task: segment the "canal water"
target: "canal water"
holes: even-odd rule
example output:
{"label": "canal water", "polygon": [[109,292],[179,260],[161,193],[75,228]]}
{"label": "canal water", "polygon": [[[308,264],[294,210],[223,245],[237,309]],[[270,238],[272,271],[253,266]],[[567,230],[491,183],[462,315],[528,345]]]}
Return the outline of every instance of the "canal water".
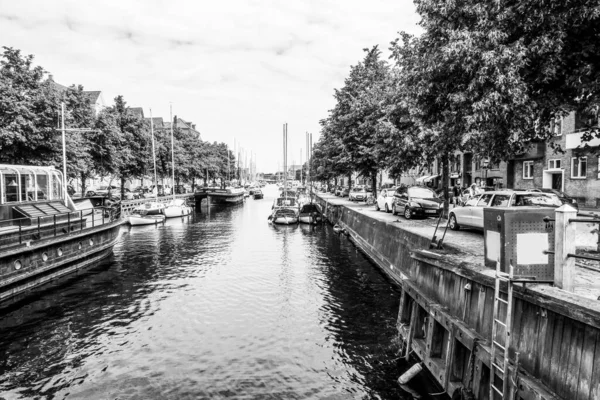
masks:
{"label": "canal water", "polygon": [[[412,399],[395,383],[400,373],[410,367],[399,360],[395,327],[399,298],[397,290],[344,236],[337,236],[329,226],[273,226],[266,223],[277,188],[267,187],[265,200],[247,200],[244,205],[206,208],[189,219],[168,220],[164,226],[123,227],[112,257],[93,269],[45,288],[34,296],[0,312],[0,398],[9,399],[379,399]],[[426,393],[428,384],[415,381],[413,387]]]}

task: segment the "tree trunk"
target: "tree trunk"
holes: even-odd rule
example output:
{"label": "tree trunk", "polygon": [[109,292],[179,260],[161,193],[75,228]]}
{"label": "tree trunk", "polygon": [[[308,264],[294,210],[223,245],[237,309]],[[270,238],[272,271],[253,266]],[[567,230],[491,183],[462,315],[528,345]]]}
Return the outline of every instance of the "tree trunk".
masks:
{"label": "tree trunk", "polygon": [[86,184],[86,174],[83,172],[82,171],[80,175],[81,177],[81,197],[85,197],[87,187]]}
{"label": "tree trunk", "polygon": [[444,209],[444,216],[448,217],[449,209],[449,157],[446,152],[442,157],[442,183],[443,187]]}
{"label": "tree trunk", "polygon": [[352,186],[352,175],[350,172],[348,175],[348,189],[351,190]]}
{"label": "tree trunk", "polygon": [[376,198],[377,198],[377,171],[373,171],[372,174],[372,185],[373,197]]}
{"label": "tree trunk", "polygon": [[121,191],[120,196],[121,200],[126,200],[125,195],[125,183],[126,179],[123,177],[122,176],[120,180],[121,184]]}

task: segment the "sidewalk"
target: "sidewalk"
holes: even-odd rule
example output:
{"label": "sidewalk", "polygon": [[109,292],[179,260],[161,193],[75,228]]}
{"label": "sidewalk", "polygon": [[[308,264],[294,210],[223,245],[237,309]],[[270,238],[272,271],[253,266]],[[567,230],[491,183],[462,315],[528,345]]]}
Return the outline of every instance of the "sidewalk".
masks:
{"label": "sidewalk", "polygon": [[[375,206],[368,206],[364,203],[358,203],[327,193],[320,193],[316,195],[331,204],[345,206],[377,220],[401,225],[401,228],[431,239],[434,233],[438,219],[431,218],[406,220],[403,216],[397,216],[381,211],[376,211]],[[443,243],[454,249],[460,251],[460,258],[471,269],[475,269],[486,275],[493,277],[493,270],[484,267],[484,237],[483,232],[478,230],[464,229],[453,231],[448,228],[444,238]],[[587,268],[582,264],[578,264],[575,273],[575,293],[588,299],[596,300],[600,298],[600,265],[598,270]],[[599,227],[594,224],[578,224],[577,244],[589,246],[593,241],[590,235],[591,230]],[[438,239],[444,235],[447,219],[442,219],[436,235]]]}

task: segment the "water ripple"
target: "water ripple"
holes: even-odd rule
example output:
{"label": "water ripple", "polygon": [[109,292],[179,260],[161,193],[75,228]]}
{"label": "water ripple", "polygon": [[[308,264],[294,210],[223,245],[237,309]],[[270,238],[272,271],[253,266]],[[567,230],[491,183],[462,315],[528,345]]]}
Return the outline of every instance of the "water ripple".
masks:
{"label": "water ripple", "polygon": [[4,311],[0,323],[0,397],[8,399],[42,398],[47,399],[329,399],[404,398],[395,382],[399,368],[394,337],[399,294],[345,238],[333,234],[328,226],[272,227],[266,221],[273,198],[260,201],[248,200],[244,206],[206,208],[189,219],[170,220],[163,226],[123,228],[113,256],[94,269],[51,285],[20,305]]}

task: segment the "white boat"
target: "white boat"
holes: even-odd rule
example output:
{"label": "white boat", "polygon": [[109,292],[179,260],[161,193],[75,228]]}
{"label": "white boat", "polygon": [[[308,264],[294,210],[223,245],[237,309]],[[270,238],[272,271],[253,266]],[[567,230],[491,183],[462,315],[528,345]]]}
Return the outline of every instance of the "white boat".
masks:
{"label": "white boat", "polygon": [[165,215],[159,214],[150,215],[146,214],[147,215],[136,214],[132,214],[128,216],[128,223],[133,226],[142,225],[148,225],[162,223],[164,222],[166,218]]}
{"label": "white boat", "polygon": [[133,210],[131,215],[128,216],[127,222],[131,225],[146,225],[160,223],[164,221],[165,217],[164,213],[165,205],[162,203],[154,202],[144,203],[141,207],[139,207]]}
{"label": "white boat", "polygon": [[298,223],[299,219],[299,214],[297,209],[289,208],[280,208],[273,211],[271,218],[271,222],[275,224],[280,224],[289,225]]}
{"label": "white boat", "polygon": [[136,208],[132,210],[132,214],[145,215],[160,215],[164,214],[165,207],[165,203],[153,202],[149,202],[143,204]]}
{"label": "white boat", "polygon": [[293,224],[298,223],[299,219],[299,207],[297,202],[295,198],[277,198],[274,203],[273,207],[273,211],[269,219],[272,223],[279,224]]}
{"label": "white boat", "polygon": [[166,218],[181,217],[190,215],[192,211],[192,208],[186,205],[185,200],[181,199],[174,199],[164,208],[163,212]]}

